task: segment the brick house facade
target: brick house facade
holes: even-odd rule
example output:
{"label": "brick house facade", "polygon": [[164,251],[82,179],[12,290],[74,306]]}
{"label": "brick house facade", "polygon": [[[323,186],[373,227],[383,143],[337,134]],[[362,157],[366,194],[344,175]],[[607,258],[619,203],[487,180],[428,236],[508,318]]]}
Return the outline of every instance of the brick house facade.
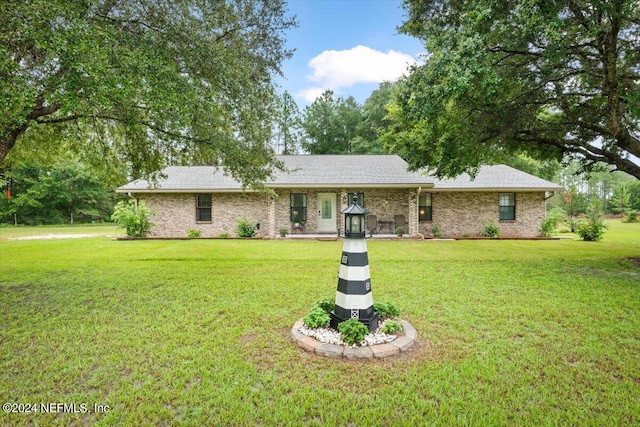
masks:
{"label": "brick house facade", "polygon": [[399,217],[404,219],[405,233],[410,236],[432,236],[432,226],[437,223],[445,236],[477,235],[486,223],[495,223],[505,237],[535,237],[546,213],[545,202],[551,191],[562,191],[562,187],[503,165],[483,167],[474,181],[467,175],[451,180],[439,180],[429,176],[407,171],[405,162],[397,156],[361,155],[328,156],[280,156],[288,171],[276,173],[271,183],[265,183],[270,192],[243,191],[240,184],[211,167],[171,167],[162,172],[166,178],[153,186],[140,179],[119,188],[117,192],[126,193],[138,200],[144,200],[153,213],[152,221],[156,226],[152,234],[159,237],[186,237],[188,229],[198,229],[203,237],[235,236],[236,223],[244,218],[257,225],[256,237],[275,238],[282,227],[295,234],[343,234],[344,225],[340,211],[350,203],[351,195],[358,194],[361,203],[376,219],[374,233],[393,234]]}

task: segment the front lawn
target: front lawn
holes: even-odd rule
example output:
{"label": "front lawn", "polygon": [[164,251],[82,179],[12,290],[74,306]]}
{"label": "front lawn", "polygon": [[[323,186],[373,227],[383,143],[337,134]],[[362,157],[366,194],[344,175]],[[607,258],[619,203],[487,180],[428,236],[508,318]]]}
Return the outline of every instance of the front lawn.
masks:
{"label": "front lawn", "polygon": [[115,225],[111,224],[85,224],[67,225],[17,226],[6,224],[0,224],[0,239],[16,239],[39,238],[55,238],[72,237],[81,235],[97,237],[100,236],[104,237],[123,236],[125,235],[124,231]]}
{"label": "front lawn", "polygon": [[318,358],[294,346],[289,337],[290,328],[315,300],[335,294],[342,242],[211,240],[167,241],[117,241],[107,238],[56,240],[0,240],[0,402],[28,404],[22,410],[35,404],[38,412],[0,414],[0,425],[337,425],[413,426],[418,425],[638,425],[640,419],[640,226],[613,221],[602,242],[553,241],[368,241],[374,300],[394,302],[419,333],[420,347],[397,358],[360,362]]}

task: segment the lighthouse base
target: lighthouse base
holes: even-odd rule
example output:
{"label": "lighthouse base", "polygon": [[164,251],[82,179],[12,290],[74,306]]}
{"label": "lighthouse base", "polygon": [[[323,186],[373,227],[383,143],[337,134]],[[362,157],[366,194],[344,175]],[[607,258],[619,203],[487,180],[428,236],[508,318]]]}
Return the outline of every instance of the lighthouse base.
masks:
{"label": "lighthouse base", "polygon": [[[379,328],[379,319],[377,313],[373,312],[370,317],[366,318],[356,318],[367,327],[370,333],[372,333]],[[330,314],[330,327],[337,330],[339,324],[345,321],[350,319],[352,317],[341,317],[333,311]]]}

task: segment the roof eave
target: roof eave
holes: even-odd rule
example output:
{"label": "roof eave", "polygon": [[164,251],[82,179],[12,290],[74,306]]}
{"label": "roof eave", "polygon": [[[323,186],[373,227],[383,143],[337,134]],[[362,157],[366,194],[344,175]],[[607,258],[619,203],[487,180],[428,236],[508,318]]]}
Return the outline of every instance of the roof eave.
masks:
{"label": "roof eave", "polygon": [[[306,188],[310,189],[315,188],[321,189],[338,188],[433,188],[433,183],[416,183],[408,184],[404,183],[392,184],[376,184],[348,183],[312,184],[277,184],[273,183],[265,185],[265,187],[277,189],[290,188]],[[217,188],[183,189],[185,188],[165,189],[160,188],[154,189],[141,189],[120,188],[116,189],[116,193],[215,193],[238,192],[256,192],[260,190],[234,188]]]}
{"label": "roof eave", "polygon": [[480,188],[476,187],[461,187],[443,188],[433,187],[435,192],[504,192],[529,192],[564,191],[564,187],[495,187],[484,187]]}
{"label": "roof eave", "polygon": [[118,188],[115,193],[148,193],[146,194],[155,193],[213,193],[254,192],[259,191],[248,188],[246,189],[234,188],[210,189],[136,189]]}
{"label": "roof eave", "polygon": [[432,183],[396,183],[392,184],[386,183],[355,183],[338,183],[316,184],[306,184],[302,183],[298,184],[269,184],[268,187],[279,189],[286,188],[320,188],[324,189],[333,188],[421,188],[431,188],[435,185]]}

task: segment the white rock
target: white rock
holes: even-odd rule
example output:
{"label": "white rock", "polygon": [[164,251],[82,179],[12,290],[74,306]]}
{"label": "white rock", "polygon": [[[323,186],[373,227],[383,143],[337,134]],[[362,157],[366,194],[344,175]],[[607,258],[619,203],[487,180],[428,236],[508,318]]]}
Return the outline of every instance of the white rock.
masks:
{"label": "white rock", "polygon": [[[303,325],[299,330],[303,335],[312,337],[321,342],[325,343],[346,346],[350,346],[342,341],[340,333],[336,330],[328,327],[324,328],[310,328],[305,325]],[[394,335],[390,335],[380,332],[385,323],[382,323],[376,331],[365,336],[364,341],[360,343],[360,346],[365,346],[389,343],[395,340],[398,336]],[[352,345],[349,347],[357,347],[357,345]]]}

